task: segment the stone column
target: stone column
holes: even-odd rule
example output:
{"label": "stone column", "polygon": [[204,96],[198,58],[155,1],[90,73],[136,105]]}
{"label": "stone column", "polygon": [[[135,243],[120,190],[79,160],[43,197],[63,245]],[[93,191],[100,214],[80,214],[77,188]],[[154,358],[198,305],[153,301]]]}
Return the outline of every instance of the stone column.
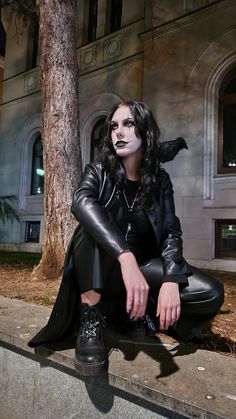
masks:
{"label": "stone column", "polygon": [[106,0],[98,0],[98,8],[97,25],[96,38],[99,38],[107,34],[108,32],[109,23],[108,20],[108,1]]}

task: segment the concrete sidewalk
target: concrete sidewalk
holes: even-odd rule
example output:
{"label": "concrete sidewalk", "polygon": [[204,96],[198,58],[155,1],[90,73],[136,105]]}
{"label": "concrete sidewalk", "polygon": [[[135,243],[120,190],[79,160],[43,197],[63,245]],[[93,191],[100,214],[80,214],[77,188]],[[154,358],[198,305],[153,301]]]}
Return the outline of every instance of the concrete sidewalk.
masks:
{"label": "concrete sidewalk", "polygon": [[[162,416],[157,415],[154,417],[163,417],[218,418],[236,418],[236,364],[235,359],[205,350],[197,350],[189,345],[179,344],[172,344],[161,340],[157,336],[138,343],[119,338],[117,344],[114,344],[116,336],[106,332],[105,337],[106,344],[112,348],[117,347],[109,354],[109,368],[107,376],[102,378],[100,382],[104,386],[104,378],[111,388],[119,389],[123,395],[128,394],[138,397],[140,403],[143,399],[143,406],[150,402],[152,406],[163,407],[174,414],[169,416],[162,412]],[[51,310],[44,307],[9,298],[0,297],[0,338],[2,347],[36,362],[43,368],[48,365],[52,367],[63,371],[72,376],[77,380],[85,380],[75,374],[73,363],[74,349],[54,350],[42,347],[35,351],[27,346],[28,341],[48,320]],[[94,396],[92,383],[90,387],[86,386],[90,399]],[[8,373],[2,364],[2,379]],[[97,377],[96,384],[100,381]]]}

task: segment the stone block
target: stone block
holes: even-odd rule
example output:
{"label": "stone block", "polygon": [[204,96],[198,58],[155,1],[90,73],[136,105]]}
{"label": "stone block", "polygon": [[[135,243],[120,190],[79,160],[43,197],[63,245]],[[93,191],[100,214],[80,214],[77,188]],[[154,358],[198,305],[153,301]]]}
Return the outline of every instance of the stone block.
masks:
{"label": "stone block", "polygon": [[188,219],[183,219],[181,223],[182,225],[183,232],[183,236],[184,240],[187,239],[196,240],[194,239],[205,240],[211,240],[212,234],[212,222],[210,219],[194,218],[186,218]]}
{"label": "stone block", "polygon": [[210,260],[212,257],[212,241],[210,240],[190,239],[186,238],[185,240],[184,238],[184,248],[183,246],[184,253],[184,257],[187,259],[195,259]]}
{"label": "stone block", "polygon": [[188,196],[198,196],[202,194],[202,176],[182,176],[180,177],[171,177],[172,182],[173,184],[175,196],[179,196],[183,197]]}

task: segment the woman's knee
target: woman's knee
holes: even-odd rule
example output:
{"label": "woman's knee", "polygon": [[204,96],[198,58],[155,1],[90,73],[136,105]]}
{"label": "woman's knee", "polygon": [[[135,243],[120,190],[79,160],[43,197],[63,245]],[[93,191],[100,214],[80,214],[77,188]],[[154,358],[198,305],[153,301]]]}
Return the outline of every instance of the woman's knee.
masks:
{"label": "woman's knee", "polygon": [[215,280],[214,285],[212,290],[213,296],[214,294],[215,303],[217,307],[218,311],[223,304],[224,302],[224,288],[222,283],[218,280],[214,278]]}
{"label": "woman's knee", "polygon": [[218,312],[224,301],[224,288],[222,283],[217,279],[213,277],[207,273],[200,270],[191,266],[193,274],[188,278],[189,284],[181,293],[181,300],[184,302],[197,302],[204,305],[205,309],[208,308],[208,310],[214,312]]}

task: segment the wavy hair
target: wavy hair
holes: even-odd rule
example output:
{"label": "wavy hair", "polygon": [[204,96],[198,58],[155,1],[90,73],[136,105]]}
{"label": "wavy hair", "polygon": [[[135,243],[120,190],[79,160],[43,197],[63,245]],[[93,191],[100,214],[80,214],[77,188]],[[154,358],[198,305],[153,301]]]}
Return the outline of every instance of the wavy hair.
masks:
{"label": "wavy hair", "polygon": [[137,136],[138,133],[142,141],[143,157],[141,162],[140,175],[141,190],[139,198],[136,208],[151,207],[153,202],[152,198],[155,193],[156,197],[158,192],[157,176],[160,166],[160,145],[159,141],[160,131],[150,109],[144,103],[136,101],[129,100],[116,105],[108,116],[104,124],[102,148],[99,156],[99,160],[110,175],[117,186],[118,191],[122,191],[125,187],[127,180],[125,170],[122,164],[122,160],[116,153],[113,146],[111,138],[111,122],[114,114],[117,109],[123,106],[128,106],[134,119],[136,134]]}

